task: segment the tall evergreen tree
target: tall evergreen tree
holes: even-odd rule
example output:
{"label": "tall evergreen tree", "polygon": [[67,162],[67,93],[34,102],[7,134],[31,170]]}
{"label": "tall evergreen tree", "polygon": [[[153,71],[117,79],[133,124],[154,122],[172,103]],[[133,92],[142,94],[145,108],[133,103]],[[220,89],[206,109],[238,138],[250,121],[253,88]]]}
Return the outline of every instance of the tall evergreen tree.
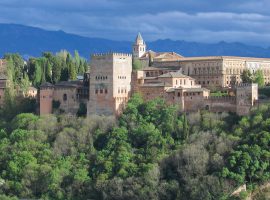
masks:
{"label": "tall evergreen tree", "polygon": [[254,75],[253,80],[256,84],[257,82],[259,87],[265,86],[264,85],[264,78],[263,71],[261,70],[257,70]]}
{"label": "tall evergreen tree", "polygon": [[76,69],[79,69],[81,59],[77,50],[75,50],[74,55],[74,62],[76,66]]}
{"label": "tall evergreen tree", "polygon": [[243,83],[252,83],[252,75],[250,71],[248,70],[243,70],[243,74],[242,72],[241,77]]}
{"label": "tall evergreen tree", "polygon": [[185,113],[184,115],[183,118],[183,138],[181,139],[186,140],[188,138],[189,134],[189,130],[187,118]]}
{"label": "tall evergreen tree", "polygon": [[46,69],[45,73],[45,77],[47,82],[52,82],[52,65],[49,60],[48,58],[46,61],[45,71]]}
{"label": "tall evergreen tree", "polygon": [[61,73],[62,67],[61,65],[62,61],[61,63],[61,58],[60,58],[56,56],[55,55],[52,59],[52,79],[53,83],[56,83],[60,81],[61,77]]}
{"label": "tall evergreen tree", "polygon": [[36,64],[34,64],[35,66],[35,70],[33,78],[33,83],[35,86],[39,86],[41,82],[42,76],[42,64],[40,60],[41,59],[36,59],[34,63]]}
{"label": "tall evergreen tree", "polygon": [[88,72],[90,70],[90,66],[89,68],[88,64],[86,60],[83,62],[84,70],[84,72]]}
{"label": "tall evergreen tree", "polygon": [[68,68],[68,79],[71,80],[76,80],[77,78],[77,72],[75,64],[72,59],[73,58],[71,56],[68,52],[66,60],[66,64]]}

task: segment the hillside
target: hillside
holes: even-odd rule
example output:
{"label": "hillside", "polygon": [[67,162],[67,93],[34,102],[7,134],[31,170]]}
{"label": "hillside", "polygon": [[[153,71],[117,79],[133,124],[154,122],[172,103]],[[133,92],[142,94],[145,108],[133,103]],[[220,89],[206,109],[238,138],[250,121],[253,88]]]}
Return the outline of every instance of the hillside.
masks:
{"label": "hillside", "polygon": [[[72,52],[77,49],[83,57],[88,58],[91,53],[97,52],[101,53],[102,52],[114,51],[119,52],[130,52],[132,43],[131,41],[116,41],[99,38],[90,38],[66,33],[62,31],[49,31],[38,28],[20,25],[10,24],[0,24],[0,55],[3,56],[7,51],[12,53],[17,52],[25,56],[39,56],[42,52],[47,51],[57,52],[62,49],[66,49]],[[266,48],[251,46],[240,43],[233,43],[221,42],[213,44],[200,43],[196,42],[178,41],[167,39],[165,40],[158,40],[150,42],[146,41],[149,49],[156,51],[174,51],[184,56],[196,56],[219,55],[245,56],[262,57],[270,57],[270,49]]]}

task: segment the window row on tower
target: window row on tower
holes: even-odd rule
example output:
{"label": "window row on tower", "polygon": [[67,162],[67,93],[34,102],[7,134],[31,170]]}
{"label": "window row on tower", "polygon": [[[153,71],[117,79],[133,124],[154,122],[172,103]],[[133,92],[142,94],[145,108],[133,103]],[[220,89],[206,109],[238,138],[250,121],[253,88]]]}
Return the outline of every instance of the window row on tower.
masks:
{"label": "window row on tower", "polygon": [[97,89],[95,90],[95,94],[107,94],[108,92],[107,88],[103,88],[101,89]]}
{"label": "window row on tower", "polygon": [[107,80],[107,76],[96,76],[96,78],[95,76],[96,80]]}
{"label": "window row on tower", "polygon": [[118,76],[118,79],[126,79],[126,76]]}

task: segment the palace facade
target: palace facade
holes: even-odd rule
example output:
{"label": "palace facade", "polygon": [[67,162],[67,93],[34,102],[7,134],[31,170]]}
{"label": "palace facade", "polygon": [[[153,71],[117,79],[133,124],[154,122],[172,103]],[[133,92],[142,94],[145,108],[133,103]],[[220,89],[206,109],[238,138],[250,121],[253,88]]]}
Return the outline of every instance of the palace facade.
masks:
{"label": "palace facade", "polygon": [[[155,52],[148,49],[140,33],[138,34],[132,47],[133,54],[114,53],[96,54],[91,56],[89,80],[86,85],[84,81],[60,83],[53,85],[47,83],[41,86],[40,91],[40,114],[48,114],[53,112],[53,102],[57,101],[60,102],[60,108],[65,112],[74,114],[81,102],[87,104],[87,115],[118,115],[122,112],[133,93],[140,93],[146,101],[159,97],[164,99],[169,104],[174,104],[178,106],[181,111],[188,112],[197,111],[201,109],[207,109],[214,112],[222,112],[226,111],[235,112],[240,115],[244,115],[248,113],[251,107],[255,105],[258,99],[258,84],[242,84],[241,75],[242,71],[247,69],[254,73],[258,70],[262,70],[265,84],[270,84],[270,59],[266,58],[253,58],[222,56],[196,57],[185,57],[174,52]],[[230,90],[230,95],[218,97],[211,96],[211,90]],[[132,64],[135,60],[139,60],[142,68],[136,71],[132,70]],[[84,95],[79,95],[82,90]]]}

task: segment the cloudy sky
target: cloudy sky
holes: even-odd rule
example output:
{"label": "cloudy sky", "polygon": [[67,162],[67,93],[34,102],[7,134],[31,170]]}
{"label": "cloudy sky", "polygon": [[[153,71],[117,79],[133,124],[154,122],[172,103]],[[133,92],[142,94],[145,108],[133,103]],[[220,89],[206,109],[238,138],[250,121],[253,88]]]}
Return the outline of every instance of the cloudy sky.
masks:
{"label": "cloudy sky", "polygon": [[140,31],[145,39],[149,41],[160,39],[166,39],[196,41],[210,43],[221,41],[234,42],[241,42],[263,46],[270,46],[270,0],[0,0],[0,23],[13,23],[33,26],[51,30],[62,30],[66,32],[92,37],[98,37],[117,40],[133,40],[137,32]]}

